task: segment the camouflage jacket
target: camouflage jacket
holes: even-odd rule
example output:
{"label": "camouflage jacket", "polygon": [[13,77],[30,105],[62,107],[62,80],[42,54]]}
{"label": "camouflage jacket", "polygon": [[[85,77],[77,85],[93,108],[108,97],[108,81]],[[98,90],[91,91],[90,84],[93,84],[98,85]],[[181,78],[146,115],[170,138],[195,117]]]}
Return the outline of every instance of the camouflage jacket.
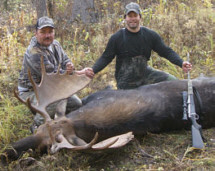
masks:
{"label": "camouflage jacket", "polygon": [[31,73],[34,80],[37,84],[40,83],[41,79],[41,68],[40,59],[42,55],[44,58],[44,62],[46,70],[48,73],[57,71],[59,64],[61,67],[60,72],[62,73],[65,71],[67,62],[70,62],[70,60],[66,54],[63,50],[59,42],[55,40],[53,42],[49,47],[45,47],[40,45],[37,41],[36,37],[32,37],[30,44],[27,49],[24,55],[24,59],[23,62],[22,67],[18,81],[18,87],[19,91],[28,91],[32,89],[32,84],[31,84],[29,79],[28,78],[28,67],[31,71]]}

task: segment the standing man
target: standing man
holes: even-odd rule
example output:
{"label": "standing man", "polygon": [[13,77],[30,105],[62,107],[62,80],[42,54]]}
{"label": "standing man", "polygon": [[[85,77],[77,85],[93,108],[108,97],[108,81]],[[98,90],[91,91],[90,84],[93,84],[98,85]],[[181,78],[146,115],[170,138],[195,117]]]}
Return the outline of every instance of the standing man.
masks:
{"label": "standing man", "polygon": [[97,73],[107,66],[116,56],[116,65],[115,76],[117,83],[117,89],[130,89],[138,87],[142,85],[150,84],[159,82],[164,81],[173,80],[177,79],[174,76],[162,71],[156,70],[148,66],[147,62],[150,58],[152,50],[158,53],[162,57],[166,58],[172,63],[182,68],[186,72],[192,68],[192,65],[188,62],[181,59],[178,54],[169,47],[165,45],[161,37],[154,31],[146,27],[140,26],[141,14],[141,10],[138,4],[132,2],[125,6],[125,13],[124,17],[126,24],[126,28],[120,29],[119,31],[112,35],[103,54],[96,62],[92,68],[86,68],[86,74],[91,77],[92,77]]}
{"label": "standing man", "polygon": [[[28,97],[34,105],[37,102],[33,88],[31,83],[28,77],[28,73],[27,71],[29,67],[32,77],[38,85],[41,81],[41,56],[45,57],[43,63],[44,61],[45,68],[47,73],[53,72],[57,72],[59,64],[61,66],[60,73],[66,72],[69,74],[74,71],[74,65],[63,50],[59,42],[54,39],[55,33],[53,20],[45,16],[38,19],[36,26],[36,30],[35,35],[31,40],[30,44],[27,49],[25,53],[22,67],[18,81],[18,89],[20,97],[25,101]],[[52,104],[47,107],[47,110],[51,117],[53,118],[56,113],[59,115],[66,112],[66,106],[69,111],[79,108],[82,104],[81,100],[75,95],[74,95],[66,100],[62,100],[61,102],[57,102]],[[32,133],[36,127],[42,124],[44,119],[41,115],[37,113],[34,117],[34,122],[31,128]]]}

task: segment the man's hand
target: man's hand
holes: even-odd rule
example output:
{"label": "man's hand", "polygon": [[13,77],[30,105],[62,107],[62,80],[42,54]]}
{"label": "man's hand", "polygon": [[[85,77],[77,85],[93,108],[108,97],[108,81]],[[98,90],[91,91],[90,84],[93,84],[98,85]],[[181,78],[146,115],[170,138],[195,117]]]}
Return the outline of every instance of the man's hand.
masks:
{"label": "man's hand", "polygon": [[85,68],[79,71],[76,71],[77,74],[80,75],[84,74],[90,78],[92,79],[94,76],[95,75],[92,68]]}
{"label": "man's hand", "polygon": [[66,66],[66,70],[68,74],[70,74],[74,71],[72,70],[75,70],[74,66],[72,62],[67,62]]}
{"label": "man's hand", "polygon": [[192,68],[192,64],[187,61],[184,61],[182,65],[182,68],[184,72],[187,72],[191,70]]}

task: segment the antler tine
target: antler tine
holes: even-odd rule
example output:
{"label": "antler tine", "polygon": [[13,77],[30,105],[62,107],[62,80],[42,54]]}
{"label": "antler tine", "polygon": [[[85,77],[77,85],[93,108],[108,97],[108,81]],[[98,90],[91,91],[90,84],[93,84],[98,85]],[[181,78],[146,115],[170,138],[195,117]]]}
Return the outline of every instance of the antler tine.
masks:
{"label": "antler tine", "polygon": [[100,146],[97,144],[101,144],[104,142],[100,142],[92,146],[92,149],[95,150],[101,150],[109,148],[111,146],[116,143],[119,139],[119,137],[114,137],[116,138],[112,140],[112,138],[110,142],[107,142],[107,144],[104,143],[103,145],[105,146]]}
{"label": "antler tine", "polygon": [[[49,115],[46,110],[47,105],[46,104],[42,105],[38,105],[40,104],[39,92],[38,91],[39,87],[35,82],[32,77],[30,69],[28,67],[28,76],[31,83],[33,87],[34,92],[37,100],[37,106],[31,104],[30,99],[27,99],[27,105],[30,109],[35,111],[39,113],[44,117],[45,121],[51,120],[50,116]],[[45,67],[43,60],[44,59],[42,55],[41,57],[41,81],[40,85],[43,81],[44,75],[46,74]]]}
{"label": "antler tine", "polygon": [[29,68],[28,69],[28,77],[33,87],[34,92],[37,100],[38,100],[39,96],[38,98],[37,86],[38,87],[37,85],[33,79],[31,75],[31,72]]}
{"label": "antler tine", "polygon": [[[17,89],[15,88],[13,89],[14,95],[19,101],[27,106],[28,106],[27,100],[29,99],[30,102],[30,98],[29,97],[26,101],[20,98],[17,92]],[[33,108],[30,108],[31,111],[34,115],[36,111],[33,110]]]}
{"label": "antler tine", "polygon": [[[38,99],[38,105],[40,100],[39,98],[38,89],[40,85],[41,87],[41,83],[42,84],[45,77],[47,75],[44,63],[44,58],[45,57],[41,56],[41,61],[40,59],[41,65],[41,80],[39,85],[37,85],[34,83],[35,87],[34,88],[36,89],[34,89],[37,93],[37,98],[38,96],[37,101]],[[34,80],[32,79],[31,80],[34,82]],[[29,76],[32,78],[31,75]]]}
{"label": "antler tine", "polygon": [[14,96],[22,103],[26,105],[27,105],[27,102],[20,98],[16,90],[17,90],[14,86],[13,93],[14,91]]}
{"label": "antler tine", "polygon": [[134,138],[134,136],[132,132],[128,132],[128,133],[123,134],[109,138],[98,143],[92,146],[92,149],[95,150],[109,149],[113,148],[117,148],[121,147],[125,145],[129,142]]}
{"label": "antler tine", "polygon": [[51,119],[48,113],[45,111],[39,109],[33,105],[31,103],[30,98],[26,98],[28,99],[26,101],[20,98],[16,90],[16,88],[14,88],[14,95],[19,101],[27,106],[28,106],[32,113],[38,112],[39,113],[44,117],[45,121],[51,120]]}
{"label": "antler tine", "polygon": [[49,115],[46,110],[42,107],[43,108],[40,108],[37,106],[32,105],[29,98],[27,100],[27,106],[31,109],[39,113],[40,115],[41,113],[41,117],[42,115],[45,120],[45,122],[52,120],[51,119]]}
{"label": "antler tine", "polygon": [[66,148],[74,150],[83,150],[91,148],[95,143],[97,141],[98,137],[98,133],[97,131],[94,137],[91,141],[90,143],[80,146],[75,146],[69,143],[67,139],[65,138],[63,134],[60,134],[57,136],[58,140],[62,141],[59,143],[55,142],[55,144],[52,144],[51,151],[52,154],[57,152],[58,151],[63,148]]}
{"label": "antler tine", "polygon": [[91,142],[85,145],[81,146],[74,146],[76,147],[72,149],[77,150],[79,150],[88,149],[92,147],[96,142],[98,138],[98,133],[97,131],[94,137],[91,141]]}
{"label": "antler tine", "polygon": [[56,74],[59,74],[60,72],[60,65],[59,63],[58,68]]}

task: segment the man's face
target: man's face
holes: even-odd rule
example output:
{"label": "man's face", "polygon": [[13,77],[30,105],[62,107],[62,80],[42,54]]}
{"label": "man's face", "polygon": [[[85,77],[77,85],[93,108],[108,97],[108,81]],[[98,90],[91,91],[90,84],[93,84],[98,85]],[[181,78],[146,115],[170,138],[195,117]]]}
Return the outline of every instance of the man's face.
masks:
{"label": "man's face", "polygon": [[139,31],[140,24],[139,26],[140,22],[140,18],[141,19],[140,15],[134,12],[131,12],[127,14],[125,18],[126,23],[128,30],[132,30],[135,31],[135,30]]}
{"label": "man's face", "polygon": [[47,47],[53,42],[55,33],[54,30],[54,28],[50,27],[45,27],[41,29],[39,29],[36,31],[36,35],[35,35],[39,44],[43,46],[46,46]]}

